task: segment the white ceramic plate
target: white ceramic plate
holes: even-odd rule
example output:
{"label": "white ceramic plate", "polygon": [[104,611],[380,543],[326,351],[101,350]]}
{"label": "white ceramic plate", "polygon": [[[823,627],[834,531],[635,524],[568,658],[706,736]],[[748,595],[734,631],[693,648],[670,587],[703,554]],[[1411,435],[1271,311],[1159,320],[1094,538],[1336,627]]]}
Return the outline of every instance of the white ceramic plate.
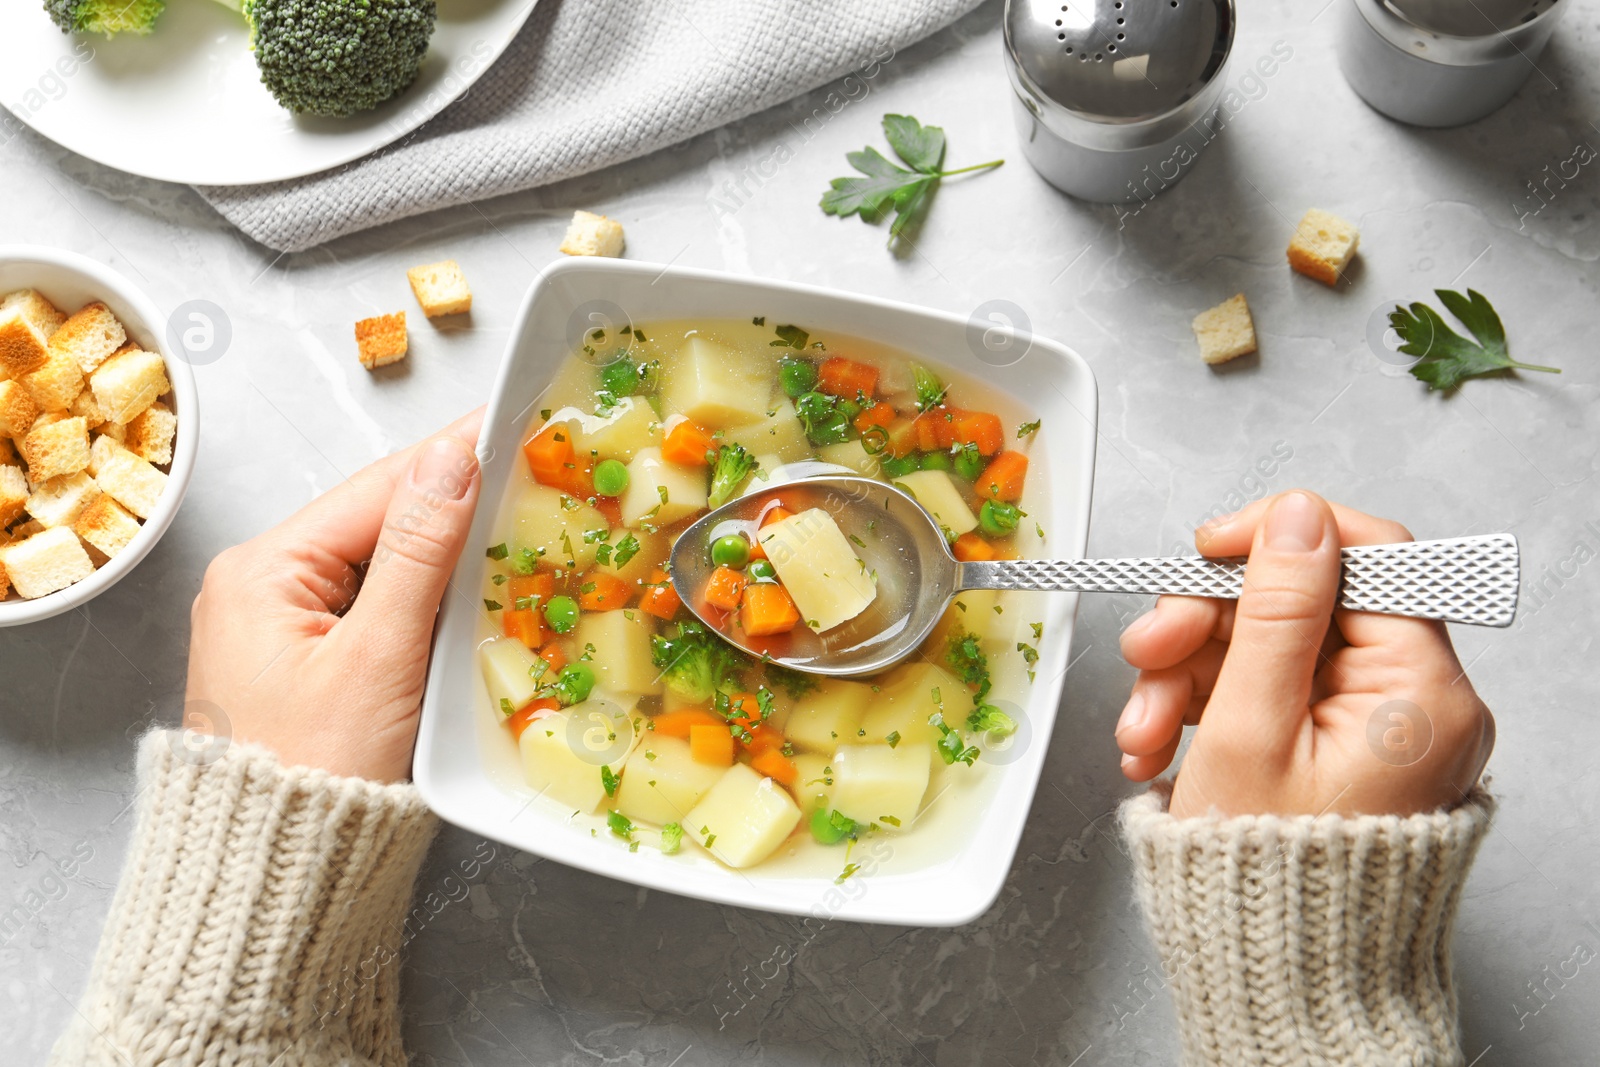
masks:
{"label": "white ceramic plate", "polygon": [[188,184],[230,186],[286,180],[333,168],[382,148],[409,133],[467,90],[502,53],[533,10],[533,0],[438,0],[439,20],[418,80],[378,109],[346,118],[296,118],[278,105],[260,82],[243,20],[212,0],[171,0],[154,33],[145,37],[62,34],[37,0],[7,0],[0,4],[0,100],[10,112],[0,144],[14,135],[19,120],[66,148],[108,166],[147,177]]}
{"label": "white ceramic plate", "polygon": [[574,259],[546,271],[525,300],[493,392],[480,444],[484,488],[473,531],[441,613],[414,766],[414,778],[427,801],[443,818],[476,833],[595,873],[708,901],[834,919],[932,926],[960,925],[985,911],[1000,890],[1021,835],[1048,745],[1067,661],[1076,597],[1044,594],[1029,617],[1044,619],[1037,678],[1023,708],[1025,723],[1007,764],[984,768],[996,777],[986,805],[971,814],[963,833],[938,840],[936,850],[913,847],[918,828],[902,839],[885,835],[861,843],[850,859],[863,861],[863,870],[840,886],[833,883],[844,853],[825,874],[800,873],[780,862],[732,872],[686,839],[683,853],[668,857],[645,847],[630,853],[624,843],[522,785],[510,736],[491,711],[477,665],[484,559],[505,490],[522,463],[519,446],[539,397],[575,340],[591,327],[690,318],[765,318],[891,345],[983,382],[1044,422],[1031,447],[1030,485],[1048,486],[1042,505],[1029,505],[1032,517],[1048,530],[1047,551],[1068,558],[1082,556],[1087,536],[1095,446],[1096,393],[1092,373],[1081,358],[1061,344],[1034,337],[1026,355],[1007,367],[979,361],[975,354],[985,335],[965,318],[903,304],[716,273],[602,259]]}
{"label": "white ceramic plate", "polygon": [[0,246],[0,295],[24,288],[36,289],[68,315],[94,300],[105,304],[124,326],[130,339],[146,351],[162,353],[172,390],[169,401],[178,420],[167,484],[155,508],[131,543],[118,555],[82,581],[35,600],[22,600],[14,594],[0,602],[0,628],[46,619],[84,604],[122,579],[149,553],[177,515],[193,471],[199,436],[199,409],[196,385],[190,364],[175,358],[166,340],[167,318],[156,305],[125,278],[99,262],[74,253],[29,246]]}

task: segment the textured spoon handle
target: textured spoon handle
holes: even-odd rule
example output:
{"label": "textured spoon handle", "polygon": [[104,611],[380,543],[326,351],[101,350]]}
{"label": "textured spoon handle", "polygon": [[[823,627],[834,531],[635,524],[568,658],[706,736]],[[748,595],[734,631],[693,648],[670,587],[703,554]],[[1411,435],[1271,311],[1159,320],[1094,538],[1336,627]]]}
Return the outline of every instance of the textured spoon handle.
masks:
{"label": "textured spoon handle", "polygon": [[[1508,533],[1451,539],[1346,548],[1341,551],[1342,572],[1339,605],[1345,609],[1499,627],[1509,626],[1514,617],[1519,591],[1519,553],[1516,538]],[[962,563],[959,587],[1094,592],[1154,593],[1237,599],[1243,587],[1245,566],[1241,560],[1213,561],[1197,557],[1163,557],[1136,559],[1059,561],[1031,560]]]}

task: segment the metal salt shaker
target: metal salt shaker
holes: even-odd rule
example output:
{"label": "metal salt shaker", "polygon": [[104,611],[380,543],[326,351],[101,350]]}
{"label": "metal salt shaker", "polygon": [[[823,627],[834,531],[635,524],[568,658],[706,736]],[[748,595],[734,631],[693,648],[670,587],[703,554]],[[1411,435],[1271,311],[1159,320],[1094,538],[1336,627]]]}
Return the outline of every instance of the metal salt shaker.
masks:
{"label": "metal salt shaker", "polygon": [[1530,76],[1562,12],[1571,4],[1558,0],[1341,0],[1338,49],[1341,67],[1349,84],[1372,108],[1404,123],[1427,127],[1450,127],[1478,120],[1504,105]]}
{"label": "metal salt shaker", "polygon": [[1015,94],[1015,115],[1025,157],[1046,180],[1066,193],[1085,200],[1108,203],[1150,199],[1182,177],[1225,120],[1217,113],[1234,38],[1236,18],[1233,0],[1008,0],[1003,21],[1007,69]]}

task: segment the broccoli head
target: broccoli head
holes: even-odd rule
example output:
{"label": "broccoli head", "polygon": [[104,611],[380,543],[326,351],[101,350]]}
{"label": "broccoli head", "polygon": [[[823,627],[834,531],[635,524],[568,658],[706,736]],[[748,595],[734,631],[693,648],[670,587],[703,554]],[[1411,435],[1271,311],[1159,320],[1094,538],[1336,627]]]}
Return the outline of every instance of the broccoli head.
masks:
{"label": "broccoli head", "polygon": [[707,502],[711,508],[718,508],[729,499],[757,465],[756,461],[741,444],[723,444],[718,452],[714,466]]}
{"label": "broccoli head", "polygon": [[149,34],[165,6],[165,0],[45,0],[44,6],[53,21],[66,33],[79,32],[101,33],[110,36],[120,33]]}
{"label": "broccoli head", "polygon": [[342,116],[374,108],[410,85],[421,67],[436,21],[436,0],[218,0],[243,14],[250,26],[252,44],[263,83],[282,106],[295,113]]}
{"label": "broccoli head", "polygon": [[684,622],[678,625],[675,636],[655,635],[652,639],[652,661],[661,672],[664,684],[683,699],[698,703],[707,701],[741,671],[751,666],[753,661],[696,622]]}

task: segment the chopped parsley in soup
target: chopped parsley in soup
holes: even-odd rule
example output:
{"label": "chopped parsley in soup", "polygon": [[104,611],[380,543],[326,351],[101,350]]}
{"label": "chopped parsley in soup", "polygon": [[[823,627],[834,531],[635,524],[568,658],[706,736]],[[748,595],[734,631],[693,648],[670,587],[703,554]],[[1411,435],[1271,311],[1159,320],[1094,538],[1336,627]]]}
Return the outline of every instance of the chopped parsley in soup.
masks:
{"label": "chopped parsley in soup", "polygon": [[[859,474],[901,486],[933,516],[962,561],[1014,558],[1045,535],[1022,508],[1043,494],[1029,484],[1028,446],[1038,425],[983,383],[954,377],[884,345],[757,320],[650,323],[610,335],[594,330],[560,368],[529,429],[486,556],[481,667],[492,713],[517,751],[526,785],[623,848],[706,854],[728,867],[851,874],[850,848],[867,835],[892,835],[896,847],[936,856],[939,842],[970,827],[1017,728],[1043,627],[1027,619],[1028,593],[961,593],[914,659],[873,677],[814,679],[768,661],[892,626],[898,601],[892,577],[871,566],[875,532],[819,505],[803,479],[822,472]],[[708,510],[745,495],[759,498],[758,520],[719,525],[704,545],[694,613],[680,600],[666,570],[676,536]]]}

